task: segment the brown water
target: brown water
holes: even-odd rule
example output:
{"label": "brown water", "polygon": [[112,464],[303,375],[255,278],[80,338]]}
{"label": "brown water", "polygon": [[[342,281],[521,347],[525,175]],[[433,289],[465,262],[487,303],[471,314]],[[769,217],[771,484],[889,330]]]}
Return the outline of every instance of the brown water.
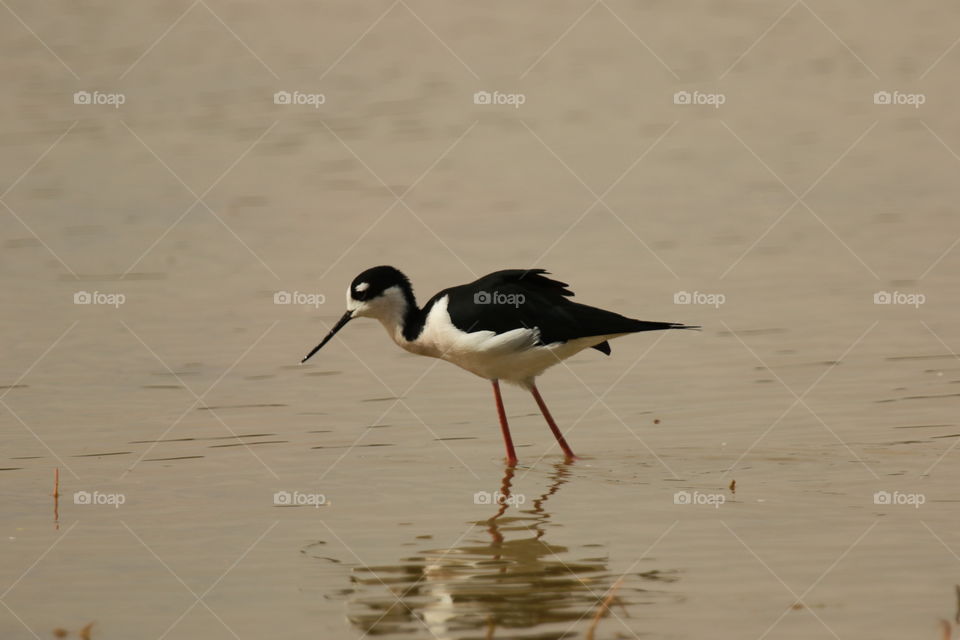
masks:
{"label": "brown water", "polygon": [[[622,3],[593,4],[171,3],[52,5],[15,1],[0,9],[0,67],[6,90],[0,100],[0,260],[6,344],[0,387],[1,638],[76,637],[91,621],[90,638],[745,638],[942,638],[939,620],[956,616],[960,563],[958,515],[958,244],[960,10],[948,3]],[[705,331],[635,336],[616,341],[611,359],[591,350],[548,372],[539,386],[582,461],[564,465],[531,397],[513,388],[504,393],[522,465],[506,470],[489,385],[445,363],[403,354],[374,322],[354,322],[306,366],[296,364],[342,312],[343,291],[356,272],[383,262],[405,270],[424,300],[436,290],[503,267],[548,267],[586,302],[642,318],[702,324]],[[324,94],[322,106],[274,104],[277,91]],[[123,105],[73,103],[76,91],[123,94]],[[473,103],[477,91],[523,94],[523,105]],[[880,291],[924,295],[923,304],[873,304]],[[674,304],[683,291],[723,298],[723,304]],[[276,292],[298,292],[299,304],[274,304]],[[697,99],[724,104],[673,104],[679,90]],[[298,506],[275,504],[275,493],[309,503]],[[907,104],[874,104],[877,90]],[[96,304],[74,304],[78,292],[96,293]],[[59,467],[61,497],[50,497]]]}

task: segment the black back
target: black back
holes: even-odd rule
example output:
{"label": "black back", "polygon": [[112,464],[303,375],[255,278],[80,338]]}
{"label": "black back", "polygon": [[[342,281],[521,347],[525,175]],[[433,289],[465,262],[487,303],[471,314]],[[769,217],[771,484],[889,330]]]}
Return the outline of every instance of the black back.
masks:
{"label": "black back", "polygon": [[[424,307],[415,324],[405,326],[404,333],[407,339],[413,340],[421,333],[426,316],[439,298],[449,296],[448,312],[455,326],[465,332],[485,330],[499,334],[522,327],[538,328],[540,332],[539,344],[545,345],[584,337],[676,328],[693,328],[678,323],[648,322],[628,318],[616,313],[577,303],[569,299],[574,295],[567,284],[547,277],[548,271],[541,269],[514,269],[494,272],[468,284],[450,288],[437,293]],[[593,347],[606,354],[610,353],[609,343],[604,342]]]}

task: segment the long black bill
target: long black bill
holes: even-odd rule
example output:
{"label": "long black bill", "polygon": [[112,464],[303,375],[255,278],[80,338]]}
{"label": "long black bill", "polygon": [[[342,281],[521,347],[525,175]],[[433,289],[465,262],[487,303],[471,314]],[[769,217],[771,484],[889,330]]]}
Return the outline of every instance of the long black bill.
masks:
{"label": "long black bill", "polygon": [[330,341],[336,333],[342,329],[352,318],[352,311],[347,311],[338,321],[322,341],[314,348],[301,360],[301,364],[305,362]]}

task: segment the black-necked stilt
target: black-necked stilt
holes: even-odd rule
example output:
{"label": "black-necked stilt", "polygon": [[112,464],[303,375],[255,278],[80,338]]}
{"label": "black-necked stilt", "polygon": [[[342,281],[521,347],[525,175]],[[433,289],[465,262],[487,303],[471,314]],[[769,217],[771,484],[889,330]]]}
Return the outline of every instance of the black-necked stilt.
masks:
{"label": "black-necked stilt", "polygon": [[391,266],[379,266],[364,271],[354,279],[347,292],[347,310],[326,336],[301,362],[308,360],[354,317],[370,317],[379,320],[399,346],[412,353],[443,359],[491,381],[509,464],[515,464],[517,460],[504,409],[499,384],[500,379],[516,384],[530,391],[567,459],[576,458],[552,417],[535,384],[535,378],[548,368],[586,348],[593,348],[607,355],[611,353],[608,340],[635,332],[669,329],[696,329],[700,327],[677,323],[640,321],[568,300],[573,294],[564,283],[546,277],[547,271],[541,269],[496,271],[471,283],[446,289],[433,296],[422,309],[417,305],[409,278]]}

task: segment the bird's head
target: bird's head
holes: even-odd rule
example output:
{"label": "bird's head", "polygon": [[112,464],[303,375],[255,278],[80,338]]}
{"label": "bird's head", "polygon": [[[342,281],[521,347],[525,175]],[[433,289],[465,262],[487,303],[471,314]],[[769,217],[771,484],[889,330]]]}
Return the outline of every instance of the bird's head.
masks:
{"label": "bird's head", "polygon": [[384,321],[402,316],[411,304],[416,306],[410,281],[402,272],[392,266],[378,266],[364,271],[354,278],[346,293],[346,312],[334,326],[327,335],[301,362],[305,362],[324,346],[331,338],[351,320],[358,317],[369,317]]}

